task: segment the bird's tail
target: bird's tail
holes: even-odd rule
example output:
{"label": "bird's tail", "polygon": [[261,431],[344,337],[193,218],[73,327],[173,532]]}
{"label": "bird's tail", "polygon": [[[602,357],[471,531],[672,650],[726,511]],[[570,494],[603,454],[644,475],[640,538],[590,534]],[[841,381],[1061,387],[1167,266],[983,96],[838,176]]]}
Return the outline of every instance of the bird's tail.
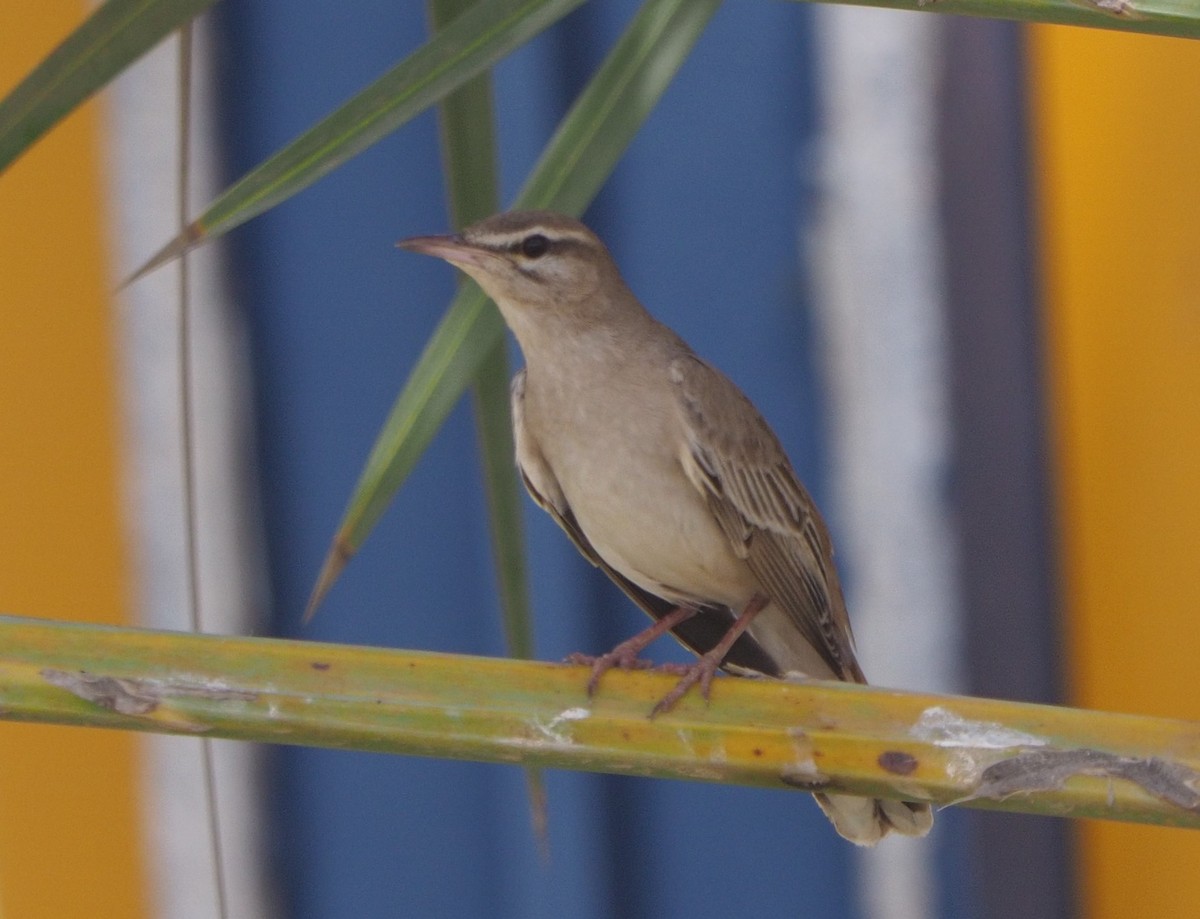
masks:
{"label": "bird's tail", "polygon": [[843,795],[814,793],[816,801],[841,836],[856,845],[871,846],[893,831],[901,835],[916,837],[926,836],[934,822],[929,804]]}

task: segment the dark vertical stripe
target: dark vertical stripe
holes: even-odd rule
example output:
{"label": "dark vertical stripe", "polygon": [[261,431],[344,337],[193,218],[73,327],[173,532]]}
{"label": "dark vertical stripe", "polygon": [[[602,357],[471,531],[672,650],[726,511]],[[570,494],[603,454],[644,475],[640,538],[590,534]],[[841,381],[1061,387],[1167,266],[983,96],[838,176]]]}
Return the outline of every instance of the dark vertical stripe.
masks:
{"label": "dark vertical stripe", "polygon": [[[939,140],[948,291],[956,505],[958,514],[969,692],[978,695],[1047,702],[1061,702],[1063,682],[1053,544],[1039,309],[1033,260],[1034,240],[1023,90],[1023,40],[1019,26],[956,18],[947,22]],[[968,874],[979,918],[1018,916],[1029,919],[1059,919],[1072,913],[1070,826],[1063,820],[974,812],[967,819]]]}

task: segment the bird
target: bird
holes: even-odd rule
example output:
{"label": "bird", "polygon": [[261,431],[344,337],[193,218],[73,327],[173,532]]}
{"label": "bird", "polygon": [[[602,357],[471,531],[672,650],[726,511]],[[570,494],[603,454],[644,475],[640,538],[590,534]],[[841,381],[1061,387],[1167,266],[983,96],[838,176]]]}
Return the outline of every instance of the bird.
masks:
{"label": "bird", "polygon": [[[650,627],[597,658],[573,657],[592,666],[587,692],[594,693],[603,674],[613,667],[643,667],[639,652],[667,631],[700,656],[696,663],[674,668],[681,678],[650,715],[668,710],[695,686],[706,699],[717,669],[736,675],[867,682],[855,655],[850,622],[834,562],[830,533],[772,429],[742,391],[646,310],[624,280],[610,252],[596,234],[572,217],[549,211],[512,211],[491,216],[455,234],[413,237],[397,243],[402,249],[443,259],[473,279],[497,306],[526,360],[511,382],[511,409],[517,467],[531,498],[557,522],[581,553],[656,621]],[[858,845],[873,845],[890,832],[923,837],[933,825],[930,804],[817,792],[814,797],[841,836]]]}

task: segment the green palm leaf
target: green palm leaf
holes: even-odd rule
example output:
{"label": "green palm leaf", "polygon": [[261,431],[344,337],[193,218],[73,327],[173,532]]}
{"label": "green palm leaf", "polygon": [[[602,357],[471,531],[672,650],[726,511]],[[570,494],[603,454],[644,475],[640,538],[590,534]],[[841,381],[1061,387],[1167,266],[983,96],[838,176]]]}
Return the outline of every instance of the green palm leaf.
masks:
{"label": "green palm leaf", "polygon": [[[489,511],[488,516],[506,640],[510,656],[528,658],[533,656],[533,631],[525,558],[519,486],[511,460],[514,448],[506,396],[509,370],[505,341],[499,340],[482,362],[473,387],[476,422]],[[494,212],[498,207],[495,131],[490,74],[485,73],[465,84],[444,100],[439,109],[448,196],[453,223],[460,228]],[[549,852],[547,798],[541,769],[527,766],[526,773],[534,832],[544,854]],[[471,0],[430,0],[429,6],[435,30],[445,27]]]}
{"label": "green palm leaf", "polygon": [[127,284],[203,242],[214,239],[291,197],[439,101],[581,4],[584,0],[489,0],[472,5],[420,48],[340,108],[225,190],[184,232],[171,241],[128,279]]}

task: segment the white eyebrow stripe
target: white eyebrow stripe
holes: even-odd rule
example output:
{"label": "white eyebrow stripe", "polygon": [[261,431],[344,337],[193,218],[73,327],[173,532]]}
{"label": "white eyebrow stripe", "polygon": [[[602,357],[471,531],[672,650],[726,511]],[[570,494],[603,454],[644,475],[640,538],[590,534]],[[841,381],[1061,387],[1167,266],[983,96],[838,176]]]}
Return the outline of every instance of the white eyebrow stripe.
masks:
{"label": "white eyebrow stripe", "polygon": [[589,238],[583,234],[556,227],[534,225],[527,228],[500,233],[483,234],[467,237],[470,241],[500,250],[515,249],[526,239],[533,235],[542,235],[553,244],[557,242],[572,242],[582,245],[589,244]]}

